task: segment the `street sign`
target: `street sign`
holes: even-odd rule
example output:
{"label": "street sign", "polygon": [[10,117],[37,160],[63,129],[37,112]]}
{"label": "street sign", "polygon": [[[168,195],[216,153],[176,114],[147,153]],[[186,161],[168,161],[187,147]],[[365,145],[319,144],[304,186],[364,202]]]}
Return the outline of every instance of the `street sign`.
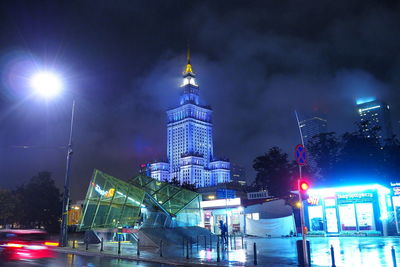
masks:
{"label": "street sign", "polygon": [[295,156],[297,164],[301,166],[305,166],[307,163],[307,158],[306,151],[305,147],[301,144],[298,144],[295,149]]}
{"label": "street sign", "polygon": [[232,198],[236,198],[236,194],[235,190],[225,189],[221,188],[223,189],[217,189],[216,191],[216,195],[217,199],[223,199],[227,198],[228,199]]}

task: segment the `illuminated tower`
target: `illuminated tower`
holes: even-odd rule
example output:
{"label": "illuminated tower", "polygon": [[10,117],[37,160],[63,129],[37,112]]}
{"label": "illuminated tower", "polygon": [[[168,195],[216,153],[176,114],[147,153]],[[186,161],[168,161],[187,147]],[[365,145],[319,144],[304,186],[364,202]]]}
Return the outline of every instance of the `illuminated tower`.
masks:
{"label": "illuminated tower", "polygon": [[[183,78],[181,86],[182,90],[180,98],[180,106],[167,111],[167,153],[168,163],[152,163],[152,169],[159,171],[162,165],[165,173],[167,169],[165,164],[169,164],[169,180],[176,179],[181,183],[188,183],[195,184],[196,187],[202,187],[230,181],[230,163],[226,160],[215,160],[213,151],[212,110],[206,106],[200,105],[199,98],[199,87],[196,81],[196,76],[193,70],[190,60],[190,53],[188,50],[187,63],[183,72]],[[161,179],[161,176],[152,171],[152,178]]]}
{"label": "illuminated tower", "polygon": [[382,145],[384,140],[392,137],[393,132],[391,122],[389,105],[381,101],[371,99],[368,101],[358,100],[357,105],[358,113],[360,117],[362,132],[369,138],[374,131],[376,131],[377,136]]}

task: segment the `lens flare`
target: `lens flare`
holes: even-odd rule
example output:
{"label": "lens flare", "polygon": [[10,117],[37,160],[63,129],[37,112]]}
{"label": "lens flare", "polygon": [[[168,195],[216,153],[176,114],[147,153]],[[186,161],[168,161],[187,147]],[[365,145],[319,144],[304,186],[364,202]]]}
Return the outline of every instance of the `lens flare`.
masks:
{"label": "lens flare", "polygon": [[31,84],[32,88],[33,88],[35,93],[45,98],[52,98],[58,95],[61,91],[62,87],[62,83],[60,79],[56,74],[49,72],[41,72],[36,74],[32,77]]}

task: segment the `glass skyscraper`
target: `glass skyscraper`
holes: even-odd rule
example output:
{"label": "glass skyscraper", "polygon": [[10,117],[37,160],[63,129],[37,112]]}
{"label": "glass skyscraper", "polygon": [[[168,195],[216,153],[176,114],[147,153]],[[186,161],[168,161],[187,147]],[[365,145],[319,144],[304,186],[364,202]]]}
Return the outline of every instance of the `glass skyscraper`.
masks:
{"label": "glass skyscraper", "polygon": [[385,139],[391,138],[393,133],[392,128],[389,105],[384,102],[376,100],[366,102],[362,102],[358,101],[357,105],[358,113],[360,117],[362,132],[366,135],[364,136],[370,137],[374,131],[382,145]]}
{"label": "glass skyscraper", "polygon": [[190,54],[188,54],[188,60],[183,73],[183,78],[181,86],[182,90],[180,98],[180,105],[167,111],[167,154],[168,162],[156,162],[151,164],[151,177],[163,181],[170,181],[175,178],[181,183],[188,183],[193,184],[197,187],[211,186],[220,183],[230,182],[230,161],[215,158],[213,148],[213,136],[212,111],[210,107],[201,105],[199,99],[199,87],[196,81],[196,76],[192,68],[190,61]]}
{"label": "glass skyscraper", "polygon": [[299,126],[304,140],[304,143],[307,147],[308,142],[315,136],[322,133],[326,133],[327,131],[327,120],[319,117],[312,117],[314,118],[307,119],[299,122]]}

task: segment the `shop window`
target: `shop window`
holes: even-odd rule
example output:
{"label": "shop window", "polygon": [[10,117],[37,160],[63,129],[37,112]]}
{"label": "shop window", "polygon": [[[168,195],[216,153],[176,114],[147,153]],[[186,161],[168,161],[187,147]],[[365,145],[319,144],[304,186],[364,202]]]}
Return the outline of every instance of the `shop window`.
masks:
{"label": "shop window", "polygon": [[325,199],[325,206],[328,207],[335,206],[336,205],[335,200],[336,199]]}
{"label": "shop window", "polygon": [[322,206],[309,206],[308,211],[309,212],[310,228],[313,231],[323,231],[323,213]]}
{"label": "shop window", "polygon": [[259,213],[252,213],[252,219],[255,220],[259,220]]}
{"label": "shop window", "polygon": [[341,227],[343,231],[356,231],[357,229],[356,221],[354,204],[345,204],[339,206],[339,212],[341,224]]}
{"label": "shop window", "polygon": [[360,231],[367,230],[375,230],[373,214],[373,210],[372,203],[357,203],[356,206],[357,218],[359,229]]}

